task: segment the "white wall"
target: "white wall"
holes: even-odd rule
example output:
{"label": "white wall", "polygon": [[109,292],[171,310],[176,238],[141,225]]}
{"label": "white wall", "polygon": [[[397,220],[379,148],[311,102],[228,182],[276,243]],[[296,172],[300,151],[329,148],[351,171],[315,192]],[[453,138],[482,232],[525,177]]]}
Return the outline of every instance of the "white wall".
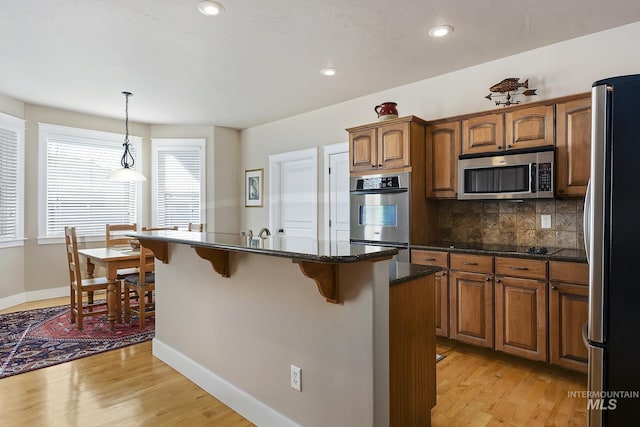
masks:
{"label": "white wall", "polygon": [[[430,120],[493,109],[496,105],[484,98],[489,92],[489,87],[507,77],[529,78],[531,88],[538,89],[538,96],[532,97],[534,101],[581,93],[589,92],[593,81],[611,76],[640,73],[640,56],[635,54],[640,36],[640,22],[574,39],[414,83],[369,95],[293,117],[244,130],[242,136],[241,169],[265,168],[265,179],[268,180],[268,155],[283,152],[341,142],[348,139],[346,128],[377,121],[373,107],[381,102],[390,101],[397,102],[400,116],[415,115],[426,120]],[[241,228],[254,228],[268,222],[268,196],[264,208],[243,209]],[[322,218],[318,218],[321,225],[328,223]],[[325,189],[319,188],[320,195]]]}

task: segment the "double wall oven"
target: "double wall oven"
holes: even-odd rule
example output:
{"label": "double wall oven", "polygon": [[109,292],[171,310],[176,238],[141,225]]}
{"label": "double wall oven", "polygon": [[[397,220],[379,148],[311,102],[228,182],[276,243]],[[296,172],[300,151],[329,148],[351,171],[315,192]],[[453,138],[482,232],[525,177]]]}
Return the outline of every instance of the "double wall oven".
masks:
{"label": "double wall oven", "polygon": [[351,244],[357,244],[387,246],[399,248],[398,260],[409,261],[410,215],[410,172],[391,174],[381,174],[358,176],[350,176],[350,216]]}

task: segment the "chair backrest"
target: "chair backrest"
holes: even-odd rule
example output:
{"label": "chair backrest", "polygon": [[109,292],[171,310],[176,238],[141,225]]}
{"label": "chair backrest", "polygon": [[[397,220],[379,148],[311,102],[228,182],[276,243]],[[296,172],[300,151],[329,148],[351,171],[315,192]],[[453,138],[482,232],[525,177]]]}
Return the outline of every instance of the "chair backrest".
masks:
{"label": "chair backrest", "polygon": [[188,230],[189,231],[196,231],[203,232],[204,224],[200,223],[189,223]]}
{"label": "chair backrest", "polygon": [[178,230],[178,227],[176,226],[172,226],[174,227],[142,227],[142,231],[151,231],[170,230]]}
{"label": "chair backrest", "polygon": [[127,236],[123,236],[123,232],[132,231],[134,232],[137,231],[137,224],[135,223],[133,224],[106,224],[106,234],[105,232],[106,240],[106,247],[109,247],[121,245],[127,245],[132,238]]}
{"label": "chair backrest", "polygon": [[147,282],[145,280],[147,273],[155,271],[155,265],[153,253],[150,249],[148,249],[141,245],[140,248],[139,273],[139,280],[141,285]]}
{"label": "chair backrest", "polygon": [[65,227],[65,240],[67,252],[67,256],[70,280],[70,284],[77,282],[78,286],[81,286],[82,279],[81,276],[81,266],[80,266],[75,227]]}

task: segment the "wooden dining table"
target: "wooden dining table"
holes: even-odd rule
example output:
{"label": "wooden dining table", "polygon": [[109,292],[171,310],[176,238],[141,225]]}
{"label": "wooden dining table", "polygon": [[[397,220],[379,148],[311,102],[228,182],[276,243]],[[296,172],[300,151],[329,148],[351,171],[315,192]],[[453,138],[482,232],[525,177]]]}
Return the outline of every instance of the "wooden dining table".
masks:
{"label": "wooden dining table", "polygon": [[140,260],[140,254],[139,250],[132,250],[131,246],[116,247],[107,247],[83,249],[78,250],[79,255],[85,257],[87,261],[87,277],[94,278],[95,265],[102,265],[106,270],[106,277],[108,281],[107,290],[107,307],[108,311],[107,318],[109,322],[111,330],[115,330],[115,321],[121,322],[121,313],[119,313],[120,302],[117,301],[116,286],[120,285],[116,282],[118,270],[122,269],[138,267]]}

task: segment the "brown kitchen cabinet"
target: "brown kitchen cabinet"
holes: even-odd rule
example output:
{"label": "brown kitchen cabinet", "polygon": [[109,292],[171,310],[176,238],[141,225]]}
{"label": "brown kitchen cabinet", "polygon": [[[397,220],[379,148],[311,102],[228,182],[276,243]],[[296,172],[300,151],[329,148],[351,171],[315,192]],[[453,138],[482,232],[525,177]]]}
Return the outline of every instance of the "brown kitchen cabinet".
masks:
{"label": "brown kitchen cabinet", "polygon": [[[414,116],[388,120],[348,129],[350,149],[350,172],[375,172],[381,170],[402,168],[407,167],[417,160],[416,156],[424,157],[425,132],[426,122]],[[418,160],[419,164],[425,160]]]}
{"label": "brown kitchen cabinet", "polygon": [[411,263],[416,264],[442,267],[442,271],[438,272],[434,274],[435,284],[435,325],[436,335],[445,337],[449,337],[449,279],[448,262],[449,256],[448,252],[411,249]]}
{"label": "brown kitchen cabinet", "polygon": [[547,361],[547,261],[502,257],[495,257],[495,349],[525,358],[543,361]]}
{"label": "brown kitchen cabinet", "polygon": [[588,352],[582,338],[582,328],[588,319],[588,264],[554,261],[549,261],[549,279],[550,283],[549,300],[549,343],[550,363],[556,365],[581,372],[586,373],[588,364]]}
{"label": "brown kitchen cabinet", "polygon": [[568,101],[556,104],[556,155],[555,159],[556,173],[556,197],[585,196],[590,173],[591,137],[591,97],[586,97],[581,99]]}
{"label": "brown kitchen cabinet", "polygon": [[495,113],[493,114],[484,114],[475,116],[462,120],[462,145],[461,150],[462,154],[474,154],[500,151],[504,149],[504,113]]}
{"label": "brown kitchen cabinet", "polygon": [[426,197],[444,199],[457,197],[457,163],[460,152],[461,122],[458,120],[454,121],[430,125],[427,129],[426,138],[427,136],[426,187]]}
{"label": "brown kitchen cabinet", "polygon": [[520,108],[511,110],[505,114],[505,150],[531,148],[536,147],[554,145],[554,105],[539,105],[539,106]]}
{"label": "brown kitchen cabinet", "polygon": [[493,257],[481,255],[472,255],[452,253],[450,257],[450,280],[449,284],[450,292],[450,338],[476,345],[493,348],[494,342],[493,319],[494,314],[493,299],[494,276],[493,271]]}

